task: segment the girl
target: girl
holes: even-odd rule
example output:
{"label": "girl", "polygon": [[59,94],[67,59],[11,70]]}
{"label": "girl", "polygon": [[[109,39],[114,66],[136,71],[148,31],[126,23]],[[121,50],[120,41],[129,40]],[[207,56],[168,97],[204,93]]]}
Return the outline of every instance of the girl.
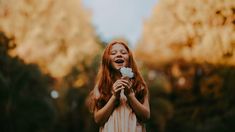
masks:
{"label": "girl", "polygon": [[[114,41],[108,44],[103,53],[102,60],[97,77],[96,85],[90,94],[89,100],[89,105],[91,110],[94,114],[94,118],[96,123],[100,124],[100,132],[142,132],[146,131],[143,122],[150,118],[149,95],[147,87],[145,82],[139,72],[137,68],[136,62],[134,60],[132,53],[125,42],[119,41]],[[134,73],[134,77],[130,79],[122,77],[119,70],[123,67],[128,67],[132,69]],[[119,96],[122,89],[124,90],[124,97]]]}

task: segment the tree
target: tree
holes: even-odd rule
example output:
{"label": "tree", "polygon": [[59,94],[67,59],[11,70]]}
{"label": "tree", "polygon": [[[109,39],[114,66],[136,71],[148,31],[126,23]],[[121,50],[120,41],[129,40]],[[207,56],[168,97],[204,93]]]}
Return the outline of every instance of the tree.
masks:
{"label": "tree", "polygon": [[62,77],[66,76],[74,66],[77,66],[81,71],[83,67],[79,64],[84,61],[88,64],[90,64],[93,58],[99,51],[100,47],[97,41],[94,29],[90,22],[90,12],[82,7],[81,0],[71,0],[67,1],[61,0],[40,0],[42,1],[34,0],[1,0],[0,9],[0,27],[6,34],[14,36],[17,46],[13,54],[18,56],[28,63],[37,63],[44,72],[49,73],[54,77]]}
{"label": "tree", "polygon": [[235,42],[235,22],[234,16],[235,12],[235,0],[196,0],[192,1],[184,0],[160,0],[153,11],[152,16],[145,23],[142,37],[140,41],[136,50],[138,57],[143,59],[146,62],[156,65],[169,62],[175,59],[183,58],[184,60],[198,62],[207,62],[212,64],[216,64],[235,65],[235,58],[234,54]]}
{"label": "tree", "polygon": [[[235,1],[231,0],[196,0],[192,1],[184,0],[160,0],[156,6],[150,19],[145,22],[143,34],[136,49],[136,56],[142,60],[144,64],[154,71],[160,71],[167,79],[170,83],[171,87],[171,93],[167,96],[173,107],[173,117],[166,122],[164,118],[159,124],[165,125],[161,131],[175,131],[184,132],[221,131],[225,132],[230,131],[234,131],[233,123],[235,119],[234,106],[234,97],[235,64],[234,48],[235,36],[234,13],[235,15]],[[154,82],[148,84],[156,90],[151,94],[158,94],[159,86],[154,87]],[[157,109],[157,103],[152,102],[152,107]],[[159,117],[165,115],[159,112],[151,115],[159,115]],[[155,96],[149,100],[160,101]],[[161,80],[157,76],[155,80]],[[167,113],[167,109],[163,110]],[[149,124],[154,124],[154,121]]]}
{"label": "tree", "polygon": [[16,47],[12,40],[6,37],[3,32],[0,32],[0,86],[0,111],[1,115],[0,122],[0,131],[5,132],[11,132],[34,131],[49,131],[53,130],[53,125],[55,121],[55,110],[49,92],[50,92],[53,80],[49,75],[42,74],[38,66],[34,64],[27,64],[21,59],[17,57],[11,57],[8,53]]}

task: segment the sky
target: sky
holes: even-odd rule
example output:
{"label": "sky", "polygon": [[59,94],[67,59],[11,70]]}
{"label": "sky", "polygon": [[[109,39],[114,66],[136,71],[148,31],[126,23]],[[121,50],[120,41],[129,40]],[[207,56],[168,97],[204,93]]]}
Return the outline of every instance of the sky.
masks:
{"label": "sky", "polygon": [[92,12],[92,23],[96,29],[97,34],[101,37],[101,39],[107,42],[115,38],[123,38],[127,40],[132,48],[136,46],[135,45],[140,37],[141,34],[144,21],[151,16],[151,13],[154,7],[157,3],[157,0],[83,0],[83,5]]}

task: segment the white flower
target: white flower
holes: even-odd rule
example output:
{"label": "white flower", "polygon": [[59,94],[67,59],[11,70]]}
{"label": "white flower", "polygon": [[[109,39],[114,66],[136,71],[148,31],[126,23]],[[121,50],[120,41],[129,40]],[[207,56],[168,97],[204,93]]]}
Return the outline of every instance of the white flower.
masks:
{"label": "white flower", "polygon": [[121,73],[123,77],[127,77],[132,78],[134,77],[134,73],[133,73],[131,68],[126,67],[122,67],[120,70]]}
{"label": "white flower", "polygon": [[[120,70],[121,73],[123,77],[133,78],[134,77],[134,73],[133,73],[131,68],[126,67],[122,67]],[[120,93],[120,99],[126,101],[127,99],[124,93],[124,89],[122,89]]]}

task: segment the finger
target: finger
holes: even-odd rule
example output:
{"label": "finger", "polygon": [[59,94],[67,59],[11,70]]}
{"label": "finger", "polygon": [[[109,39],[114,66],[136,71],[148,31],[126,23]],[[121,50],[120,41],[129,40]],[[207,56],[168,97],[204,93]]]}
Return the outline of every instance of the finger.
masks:
{"label": "finger", "polygon": [[130,82],[130,87],[134,86],[133,85],[133,82],[131,80]]}
{"label": "finger", "polygon": [[118,83],[117,84],[117,80],[113,85],[115,87],[116,87]]}
{"label": "finger", "polygon": [[132,82],[130,81],[125,82],[127,81],[123,82],[122,83],[122,84],[129,88],[130,87],[132,86]]}
{"label": "finger", "polygon": [[128,83],[130,80],[128,77],[127,79],[123,79],[120,81]]}
{"label": "finger", "polygon": [[115,93],[123,89],[124,89],[124,87],[120,87],[120,88],[114,90]]}
{"label": "finger", "polygon": [[120,82],[121,79],[119,79],[115,81],[114,84]]}
{"label": "finger", "polygon": [[120,81],[128,83],[129,82],[129,78],[128,80],[126,79],[121,79]]}
{"label": "finger", "polygon": [[123,86],[127,88],[128,86],[128,84],[121,82],[120,84]]}
{"label": "finger", "polygon": [[129,87],[131,88],[133,85],[133,81],[131,80],[130,79]]}
{"label": "finger", "polygon": [[121,80],[117,80],[114,84],[116,86],[121,83]]}
{"label": "finger", "polygon": [[122,87],[122,84],[118,84],[112,89],[115,90],[119,88]]}
{"label": "finger", "polygon": [[118,89],[115,87],[120,87],[118,86],[122,85],[127,88],[130,88],[131,86],[131,81],[129,80],[120,79],[116,81],[114,87],[116,88],[114,89]]}
{"label": "finger", "polygon": [[121,81],[122,80],[118,80],[112,85],[116,85],[115,86],[119,84]]}
{"label": "finger", "polygon": [[121,81],[120,81],[118,82],[113,86],[115,87],[119,87],[121,85],[125,85],[123,86],[129,85]]}
{"label": "finger", "polygon": [[120,83],[128,85],[129,83],[129,81],[125,80],[121,80],[121,82]]}

